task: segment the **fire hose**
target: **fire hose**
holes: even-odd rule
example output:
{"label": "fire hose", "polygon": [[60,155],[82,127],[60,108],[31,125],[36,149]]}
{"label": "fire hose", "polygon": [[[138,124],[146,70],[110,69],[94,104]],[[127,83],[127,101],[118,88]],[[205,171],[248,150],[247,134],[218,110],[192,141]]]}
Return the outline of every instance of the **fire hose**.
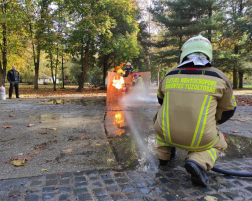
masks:
{"label": "fire hose", "polygon": [[252,172],[243,172],[231,171],[225,170],[218,168],[214,167],[210,170],[227,175],[233,176],[246,177],[252,177]]}

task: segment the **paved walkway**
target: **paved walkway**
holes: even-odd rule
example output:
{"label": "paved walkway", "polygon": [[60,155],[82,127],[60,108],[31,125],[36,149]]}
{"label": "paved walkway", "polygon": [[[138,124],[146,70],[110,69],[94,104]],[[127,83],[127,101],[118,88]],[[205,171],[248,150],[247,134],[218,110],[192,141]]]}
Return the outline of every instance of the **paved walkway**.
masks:
{"label": "paved walkway", "polygon": [[[106,200],[122,200],[150,201],[155,200],[159,201],[168,200],[197,200],[201,201],[220,200],[252,200],[252,178],[245,178],[226,176],[210,171],[208,175],[210,182],[209,186],[204,188],[191,183],[190,176],[184,169],[184,157],[186,153],[182,150],[178,150],[178,159],[171,162],[165,167],[158,167],[157,159],[155,149],[155,142],[153,128],[150,122],[156,109],[157,105],[139,106],[137,108],[129,106],[123,109],[119,107],[106,107],[103,105],[79,106],[67,105],[44,105],[38,100],[38,104],[30,103],[10,103],[0,104],[1,118],[2,119],[9,115],[10,111],[14,114],[22,113],[24,121],[36,112],[39,114],[66,112],[72,113],[77,111],[81,113],[85,113],[85,121],[96,120],[96,124],[91,126],[87,122],[82,129],[91,130],[99,125],[104,125],[103,135],[106,139],[100,137],[99,142],[106,141],[110,143],[103,143],[103,153],[109,148],[109,158],[106,158],[106,162],[111,161],[111,164],[104,163],[104,169],[101,165],[97,167],[88,160],[82,159],[88,163],[80,165],[76,169],[66,162],[77,156],[76,162],[81,154],[75,155],[64,155],[68,159],[60,163],[61,169],[57,172],[49,168],[57,166],[48,166],[50,171],[40,173],[35,171],[31,174],[25,173],[25,166],[21,167],[15,167],[8,164],[1,165],[2,171],[7,173],[0,182],[0,200],[4,201],[11,200],[20,201],[27,200],[32,201],[53,200],[51,201],[97,200],[101,201]],[[216,161],[216,166],[223,169],[247,172],[252,172],[251,138],[244,136],[236,136],[228,135],[229,147],[225,153]],[[78,125],[72,125],[72,127],[64,127],[64,135],[68,136],[70,133],[65,130],[70,129],[71,134],[81,132],[74,127]],[[82,144],[83,148],[80,147],[82,155],[92,155],[91,149],[96,147],[92,145],[89,150],[83,149],[89,144]],[[58,142],[56,144],[47,147],[45,154],[52,154],[58,150],[51,149],[55,146],[64,146]],[[85,134],[90,138],[95,135],[98,135],[101,131],[100,127],[88,136],[88,132]],[[6,146],[6,142],[11,146],[12,141],[4,142],[2,137],[1,142],[1,146]],[[5,138],[9,131],[11,136],[15,134],[9,130],[4,131]],[[56,134],[47,132],[47,136],[42,137],[52,137]],[[12,108],[7,112],[3,112],[7,107]],[[10,168],[13,172],[11,173],[4,169]],[[15,122],[22,121],[22,118],[17,118]],[[5,152],[1,149],[2,160]],[[99,160],[101,160],[108,155],[103,155]],[[75,117],[68,116],[69,121]],[[96,156],[102,152],[97,152],[92,159]],[[51,158],[56,162],[56,156]],[[35,161],[28,161],[31,165]],[[25,127],[20,123],[25,130],[29,128]],[[235,127],[238,131],[241,127]],[[66,139],[62,137],[62,142]],[[66,143],[72,143],[71,140]],[[67,120],[62,123],[66,124]],[[19,174],[15,175],[18,170]],[[45,121],[41,119],[37,121]],[[76,144],[75,140],[72,144]]]}
{"label": "paved walkway", "polygon": [[[160,169],[152,168],[148,166],[145,171],[141,170],[119,172],[108,170],[94,170],[75,172],[68,172],[56,174],[49,174],[40,176],[1,180],[0,183],[0,192],[1,200],[27,200],[31,201],[48,200],[58,200],[62,201],[69,200],[146,200],[210,200],[210,196],[217,198],[219,200],[252,200],[252,178],[242,178],[219,175],[212,172],[208,173],[210,184],[207,188],[193,185],[190,180],[190,177],[183,167],[174,162]],[[252,159],[241,159],[234,161],[225,161],[217,165],[223,168],[234,169],[240,171],[251,170],[252,163]]]}

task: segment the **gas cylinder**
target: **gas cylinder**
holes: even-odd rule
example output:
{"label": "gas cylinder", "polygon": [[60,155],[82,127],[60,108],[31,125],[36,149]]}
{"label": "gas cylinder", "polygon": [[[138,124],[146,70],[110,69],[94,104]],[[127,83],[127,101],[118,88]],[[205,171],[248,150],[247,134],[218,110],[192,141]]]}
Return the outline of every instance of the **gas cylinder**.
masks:
{"label": "gas cylinder", "polygon": [[122,87],[122,91],[123,95],[125,95],[127,91],[127,89],[126,85]]}
{"label": "gas cylinder", "polygon": [[4,86],[1,86],[0,89],[0,100],[6,100],[6,91]]}

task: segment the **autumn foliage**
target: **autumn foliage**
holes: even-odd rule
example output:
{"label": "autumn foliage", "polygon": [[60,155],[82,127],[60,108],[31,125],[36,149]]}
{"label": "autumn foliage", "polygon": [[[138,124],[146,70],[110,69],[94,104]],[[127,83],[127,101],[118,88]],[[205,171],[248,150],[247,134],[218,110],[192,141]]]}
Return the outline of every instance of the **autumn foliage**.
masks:
{"label": "autumn foliage", "polygon": [[[34,98],[53,97],[65,97],[63,96],[69,97],[82,96],[82,95],[86,97],[99,96],[106,96],[106,90],[102,90],[90,87],[86,88],[81,92],[76,92],[77,86],[70,86],[65,89],[58,88],[57,91],[53,91],[53,89],[51,88],[42,86],[37,90],[32,89],[34,88],[30,88],[33,86],[26,85],[22,85],[19,90],[20,96],[22,98]],[[5,93],[8,93],[8,89],[6,90],[7,92]]]}

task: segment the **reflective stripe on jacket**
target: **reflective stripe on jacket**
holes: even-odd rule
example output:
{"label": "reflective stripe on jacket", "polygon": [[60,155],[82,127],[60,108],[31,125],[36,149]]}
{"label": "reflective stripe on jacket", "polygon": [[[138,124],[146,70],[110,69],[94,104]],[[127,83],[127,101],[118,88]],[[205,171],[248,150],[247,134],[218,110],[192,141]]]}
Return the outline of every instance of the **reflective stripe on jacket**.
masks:
{"label": "reflective stripe on jacket", "polygon": [[161,105],[157,113],[155,124],[155,129],[158,135],[157,143],[166,146],[176,146],[189,151],[198,151],[211,148],[217,138],[217,132],[216,124],[220,124],[223,123],[233,116],[236,106],[235,98],[232,92],[231,84],[226,75],[217,69],[211,67],[189,68],[183,68],[179,67],[170,71],[160,83],[157,96]]}
{"label": "reflective stripe on jacket", "polygon": [[133,82],[133,86],[140,88],[143,88],[144,86],[143,79],[140,77],[136,77],[138,78],[135,78]]}

